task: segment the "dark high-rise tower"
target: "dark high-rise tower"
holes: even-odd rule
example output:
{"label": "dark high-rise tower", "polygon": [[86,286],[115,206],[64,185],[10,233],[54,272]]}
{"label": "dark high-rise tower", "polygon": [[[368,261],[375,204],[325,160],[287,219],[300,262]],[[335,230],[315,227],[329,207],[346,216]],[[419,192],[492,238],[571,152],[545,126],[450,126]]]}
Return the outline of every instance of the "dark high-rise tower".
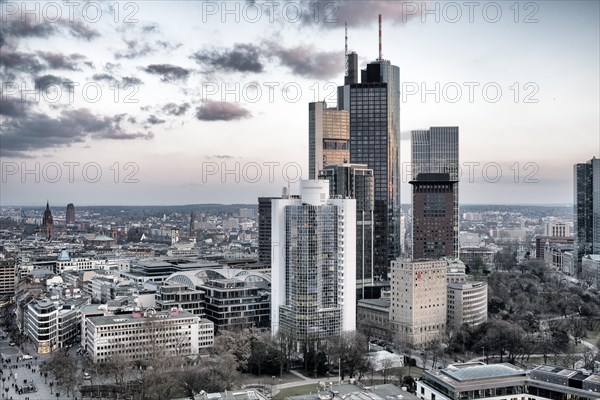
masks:
{"label": "dark high-rise tower", "polygon": [[191,211],[190,218],[188,234],[189,237],[193,237],[194,236],[195,226],[195,215],[194,211]]}
{"label": "dark high-rise tower", "polygon": [[373,170],[362,164],[341,164],[337,165],[327,165],[318,178],[328,180],[330,185],[330,196],[334,196],[356,200],[356,273],[357,287],[360,291],[359,298],[365,298],[365,286],[373,283],[373,241],[374,183]]}
{"label": "dark high-rise tower", "polygon": [[576,261],[579,267],[583,255],[590,254],[600,254],[600,159],[594,158],[585,163],[575,164],[573,168],[574,172],[574,217],[575,251]]}
{"label": "dark high-rise tower", "polygon": [[454,257],[455,232],[454,215],[454,198],[453,187],[457,181],[451,180],[448,173],[419,173],[415,179],[409,182],[413,187],[413,199],[412,203],[413,215],[413,247],[412,259],[438,259],[445,256]]}
{"label": "dark high-rise tower", "polygon": [[[448,174],[449,181],[453,181],[453,212],[448,216],[452,218],[453,224],[453,251],[445,256],[458,258],[459,254],[458,242],[459,232],[459,190],[458,186],[459,176],[459,127],[432,127],[428,130],[420,130],[412,131],[412,173],[413,181],[419,181],[419,174]],[[415,209],[415,198],[413,195],[413,213]],[[413,190],[418,186],[413,185]]]}
{"label": "dark high-rise tower", "polygon": [[271,213],[271,201],[275,199],[282,199],[279,197],[258,197],[258,227],[259,243],[258,254],[259,262],[264,263],[270,266],[271,264],[271,220],[272,222]]}
{"label": "dark high-rise tower", "polygon": [[52,214],[50,209],[49,208],[49,202],[47,202],[47,206],[44,212],[42,228],[44,233],[49,241],[50,240],[52,239],[54,235],[54,227]]}
{"label": "dark high-rise tower", "polygon": [[67,206],[66,211],[66,223],[67,225],[76,223],[75,222],[75,210],[74,205],[73,203],[69,203]]}

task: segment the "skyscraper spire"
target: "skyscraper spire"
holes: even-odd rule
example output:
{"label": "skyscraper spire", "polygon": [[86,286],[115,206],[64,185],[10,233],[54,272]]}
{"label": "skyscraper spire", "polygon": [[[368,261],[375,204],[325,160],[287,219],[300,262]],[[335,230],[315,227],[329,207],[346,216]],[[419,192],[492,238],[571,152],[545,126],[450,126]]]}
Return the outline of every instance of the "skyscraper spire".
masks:
{"label": "skyscraper spire", "polygon": [[383,60],[382,53],[382,16],[383,15],[379,14],[379,54],[378,61],[382,61]]}

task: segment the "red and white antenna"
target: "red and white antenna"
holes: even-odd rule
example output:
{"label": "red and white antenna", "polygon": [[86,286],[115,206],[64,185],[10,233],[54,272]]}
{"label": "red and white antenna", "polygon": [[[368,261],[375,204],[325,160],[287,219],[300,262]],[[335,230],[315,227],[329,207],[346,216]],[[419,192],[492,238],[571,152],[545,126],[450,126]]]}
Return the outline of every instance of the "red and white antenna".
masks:
{"label": "red and white antenna", "polygon": [[381,61],[383,60],[382,55],[382,16],[383,15],[379,14],[379,56],[378,60]]}

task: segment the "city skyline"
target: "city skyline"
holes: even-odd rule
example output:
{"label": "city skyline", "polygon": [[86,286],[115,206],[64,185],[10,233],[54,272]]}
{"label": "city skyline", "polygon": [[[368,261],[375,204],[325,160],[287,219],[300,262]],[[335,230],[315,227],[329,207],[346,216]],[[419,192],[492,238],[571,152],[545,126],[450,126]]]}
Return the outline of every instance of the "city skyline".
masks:
{"label": "city skyline", "polygon": [[[401,166],[411,164],[409,132],[434,126],[459,126],[461,130],[461,204],[572,204],[573,165],[599,155],[598,2],[520,2],[516,8],[504,3],[482,2],[472,9],[458,3],[454,9],[441,3],[402,2],[296,3],[254,16],[251,7],[267,8],[266,2],[235,3],[228,15],[219,3],[118,3],[112,10],[102,4],[102,17],[94,23],[94,7],[73,8],[74,22],[70,22],[66,5],[61,11],[61,19],[39,3],[31,2],[27,22],[21,23],[21,3],[2,2],[1,70],[3,78],[1,146],[2,178],[1,205],[43,206],[40,196],[60,208],[71,202],[77,205],[253,204],[258,196],[276,196],[287,183],[282,174],[287,171],[292,193],[298,193],[297,175],[308,178],[308,140],[307,103],[325,100],[334,107],[336,87],[344,83],[344,21],[348,23],[348,48],[357,52],[359,69],[377,58],[377,14],[383,14],[383,58],[400,67],[401,95]],[[29,88],[68,81],[56,102],[44,90],[39,101],[30,93],[23,102],[11,82]],[[90,83],[88,100],[99,86],[103,96],[98,102],[85,101],[81,88]],[[402,175],[402,204],[410,203],[409,178]],[[293,22],[293,5],[303,10],[305,17]],[[268,81],[289,89],[268,91]],[[492,102],[495,87],[503,91],[497,102]],[[260,96],[253,89],[253,82],[263,89]],[[296,102],[293,91],[299,87],[301,94]],[[473,103],[468,100],[469,88],[473,89]],[[463,95],[455,102],[457,86]],[[486,84],[489,91],[484,97],[481,90]],[[138,103],[123,102],[126,96]],[[23,175],[23,170],[40,171]]]}

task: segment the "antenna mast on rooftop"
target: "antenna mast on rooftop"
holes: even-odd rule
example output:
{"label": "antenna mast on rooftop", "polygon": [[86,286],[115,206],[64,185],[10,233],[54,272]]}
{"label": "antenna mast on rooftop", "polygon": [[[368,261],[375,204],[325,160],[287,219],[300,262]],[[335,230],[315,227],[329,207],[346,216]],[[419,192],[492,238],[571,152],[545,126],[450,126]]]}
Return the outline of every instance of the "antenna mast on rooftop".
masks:
{"label": "antenna mast on rooftop", "polygon": [[345,22],[345,75],[343,76],[348,76],[349,71],[348,52],[348,37],[347,22]]}
{"label": "antenna mast on rooftop", "polygon": [[383,60],[382,53],[382,16],[383,15],[379,14],[379,54],[378,61],[382,61]]}

